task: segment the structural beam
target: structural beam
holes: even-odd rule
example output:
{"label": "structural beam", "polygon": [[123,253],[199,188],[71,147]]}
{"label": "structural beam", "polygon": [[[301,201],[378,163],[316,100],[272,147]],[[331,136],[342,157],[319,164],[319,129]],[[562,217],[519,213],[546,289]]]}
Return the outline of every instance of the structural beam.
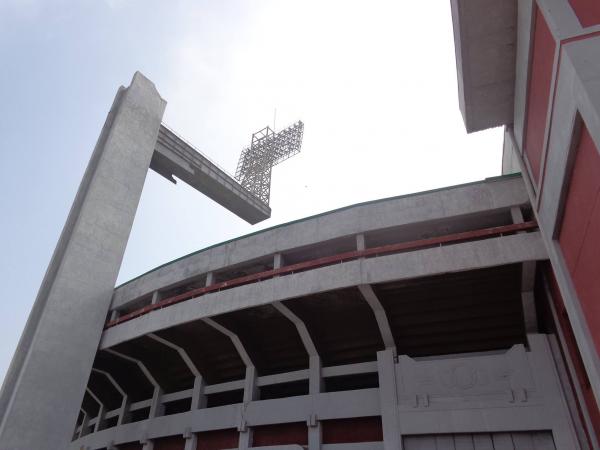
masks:
{"label": "structural beam", "polygon": [[240,416],[238,421],[239,441],[238,450],[246,450],[252,446],[252,430],[247,427],[245,413],[246,408],[250,402],[257,399],[258,390],[257,383],[257,375],[256,368],[254,364],[238,336],[233,332],[210,318],[204,318],[203,321],[209,325],[230,338],[240,357],[246,366],[246,371],[244,383],[243,406],[240,411]]}
{"label": "structural beam", "polygon": [[135,363],[153,387],[154,391],[150,407],[149,418],[153,418],[161,415],[162,411],[160,398],[163,392],[162,388],[143,362],[140,360],[111,349],[106,349],[105,351],[118,357],[133,363]]}
{"label": "structural beam", "polygon": [[116,390],[120,393],[122,397],[122,401],[121,406],[119,410],[119,414],[117,424],[119,426],[125,423],[127,418],[129,405],[129,397],[119,384],[118,384],[114,378],[111,374],[105,371],[94,368],[92,368],[92,372],[96,372],[105,376]]}
{"label": "structural beam", "polygon": [[270,217],[271,213],[269,206],[242,187],[235,179],[163,124],[160,128],[155,150],[151,163],[149,167],[175,184],[174,176],[183,181],[251,224],[257,223]]}
{"label": "structural beam", "polygon": [[391,349],[395,355],[397,354],[396,350],[396,346],[386,312],[372,288],[371,284],[360,284],[358,287],[363,297],[372,309],[376,319],[380,333],[386,349]]}
{"label": "structural beam", "polygon": [[206,399],[204,393],[204,389],[205,385],[204,380],[200,372],[185,350],[181,347],[155,334],[151,333],[148,337],[176,351],[184,362],[194,377],[194,383],[191,407],[192,410],[206,406]]}

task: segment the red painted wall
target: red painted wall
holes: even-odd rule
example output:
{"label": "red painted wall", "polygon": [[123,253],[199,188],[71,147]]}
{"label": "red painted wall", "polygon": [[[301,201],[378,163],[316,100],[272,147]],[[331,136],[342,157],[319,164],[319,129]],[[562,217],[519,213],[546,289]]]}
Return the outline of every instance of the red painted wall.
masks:
{"label": "red painted wall", "polygon": [[585,125],[581,129],[581,135],[576,150],[575,161],[566,199],[564,214],[559,238],[559,242],[567,267],[569,271],[597,350],[600,350],[600,266],[598,257],[600,256],[600,155]]}
{"label": "red painted wall", "polygon": [[322,444],[348,443],[365,442],[379,442],[383,441],[383,436],[381,419],[378,415],[377,417],[368,417],[345,419],[326,420],[321,422],[322,426]]}
{"label": "red painted wall", "polygon": [[[576,379],[571,379],[571,385],[578,384],[581,390],[593,428],[592,431],[600,438],[600,412],[585,369],[567,312],[554,275],[549,265],[546,272],[552,294],[552,298],[558,318],[558,325],[561,329],[565,340],[566,348],[562,349],[563,352],[568,352],[576,373]],[[585,427],[585,423],[581,414],[581,409],[578,410]],[[586,429],[586,435],[591,431]]]}
{"label": "red painted wall", "polygon": [[176,436],[172,436],[158,439],[154,440],[154,444],[153,449],[156,450],[183,450],[185,446],[185,439],[180,435]]}
{"label": "red painted wall", "polygon": [[308,433],[307,424],[303,421],[298,423],[290,423],[273,425],[269,425],[253,427],[252,445],[255,447],[260,446],[285,445],[295,444],[302,445],[308,445]]}
{"label": "red painted wall", "polygon": [[569,0],[569,2],[580,22],[583,27],[587,27],[600,24],[600,0]]}
{"label": "red painted wall", "polygon": [[535,20],[535,28],[533,36],[533,44],[530,77],[528,91],[526,125],[524,143],[524,152],[532,171],[531,175],[536,182],[539,181],[541,161],[543,152],[547,113],[548,111],[553,70],[553,64],[556,47],[556,43],[540,10],[536,7]]}
{"label": "red painted wall", "polygon": [[237,430],[233,429],[226,429],[222,430],[198,433],[197,450],[220,450],[224,449],[237,448],[239,443],[239,434]]}

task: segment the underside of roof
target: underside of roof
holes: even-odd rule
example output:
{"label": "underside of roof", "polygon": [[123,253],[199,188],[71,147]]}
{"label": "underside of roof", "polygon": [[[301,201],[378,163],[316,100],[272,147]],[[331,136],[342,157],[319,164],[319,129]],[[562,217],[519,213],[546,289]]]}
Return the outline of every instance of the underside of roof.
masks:
{"label": "underside of roof", "polygon": [[513,123],[514,110],[515,67],[517,28],[517,0],[451,0],[459,95],[459,102],[466,128],[468,133]]}

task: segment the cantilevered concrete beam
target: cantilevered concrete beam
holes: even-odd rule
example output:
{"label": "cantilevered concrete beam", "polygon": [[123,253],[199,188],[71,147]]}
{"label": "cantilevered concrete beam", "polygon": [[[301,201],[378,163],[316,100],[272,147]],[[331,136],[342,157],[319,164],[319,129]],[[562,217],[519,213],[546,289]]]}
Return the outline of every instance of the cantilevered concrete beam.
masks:
{"label": "cantilevered concrete beam", "polygon": [[160,128],[155,152],[149,167],[170,181],[175,182],[174,176],[180,179],[248,222],[254,224],[270,217],[271,213],[269,206],[247,191],[228,174],[168,128],[163,124]]}
{"label": "cantilevered concrete beam", "polygon": [[120,393],[122,397],[122,401],[117,422],[117,426],[124,424],[127,420],[128,411],[129,405],[129,397],[119,384],[118,384],[114,378],[111,374],[105,371],[94,368],[92,368],[92,372],[96,372],[105,376],[109,381],[114,388]]}
{"label": "cantilevered concrete beam", "polygon": [[250,448],[252,444],[252,430],[246,426],[245,410],[247,406],[251,401],[256,400],[258,392],[257,383],[257,375],[256,368],[254,364],[238,336],[235,333],[209,318],[204,318],[203,321],[217,330],[229,337],[238,352],[240,357],[246,366],[246,370],[243,399],[244,406],[241,410],[238,422],[239,440],[238,450],[246,450]]}
{"label": "cantilevered concrete beam", "polygon": [[360,284],[358,287],[363,297],[372,309],[376,319],[385,348],[392,350],[393,354],[397,355],[396,346],[387,315],[380,301],[373,290],[371,284]]}
{"label": "cantilevered concrete beam", "polygon": [[105,406],[103,402],[99,398],[88,386],[85,391],[98,403],[99,407],[98,413],[96,417],[96,421],[94,429],[94,432],[98,432],[102,429],[104,421],[104,417],[107,411]]}
{"label": "cantilevered concrete beam", "polygon": [[[317,351],[316,347],[304,322],[286,306],[281,302],[277,301],[272,304],[279,312],[287,318],[295,325],[301,340],[309,356],[309,395],[316,396],[323,391],[323,383],[321,359]],[[315,414],[311,414],[307,419],[308,431],[308,450],[319,450],[321,447],[321,425]]]}
{"label": "cantilevered concrete beam", "polygon": [[206,403],[205,399],[204,390],[205,382],[200,372],[185,350],[181,347],[155,334],[151,333],[148,337],[176,351],[184,362],[194,377],[194,383],[191,406],[191,410],[199,408],[205,407]]}
{"label": "cantilevered concrete beam", "polygon": [[154,391],[149,414],[149,418],[154,418],[161,415],[161,405],[160,398],[163,392],[162,388],[143,362],[140,360],[111,349],[106,349],[105,351],[130,362],[135,363],[153,387]]}

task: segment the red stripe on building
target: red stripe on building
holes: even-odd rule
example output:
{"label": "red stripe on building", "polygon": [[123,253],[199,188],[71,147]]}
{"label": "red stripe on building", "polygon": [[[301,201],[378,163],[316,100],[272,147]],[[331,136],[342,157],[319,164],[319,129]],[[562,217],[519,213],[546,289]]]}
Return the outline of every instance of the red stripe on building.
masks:
{"label": "red stripe on building", "polygon": [[308,445],[308,428],[305,422],[288,423],[272,425],[258,426],[252,428],[253,432],[252,445],[254,447],[264,446],[287,445],[297,444],[300,445]]}
{"label": "red stripe on building", "polygon": [[[561,351],[567,351],[570,357],[577,377],[574,381],[570,376],[572,384],[578,383],[579,386],[596,436],[600,436],[600,413],[579,349],[558,285],[550,265],[548,265],[546,272],[549,282],[552,295],[552,299],[557,314],[558,324],[562,330],[566,348],[561,347]],[[585,426],[580,405],[578,403],[578,410],[582,422],[586,430],[586,434],[589,440],[589,430]]]}
{"label": "red stripe on building", "polygon": [[531,70],[528,91],[528,97],[524,149],[525,154],[531,169],[531,174],[536,183],[539,179],[546,127],[546,119],[549,106],[550,92],[552,80],[556,43],[542,13],[536,7],[535,22],[535,28],[533,36],[533,44]]}
{"label": "red stripe on building", "polygon": [[597,148],[584,123],[581,132],[579,142],[576,148],[576,156],[566,199],[563,219],[559,239],[559,243],[568,269],[570,273],[580,302],[597,350],[600,350],[600,268],[597,263],[597,259],[600,252],[600,176],[600,155]]}
{"label": "red stripe on building", "polygon": [[588,27],[600,24],[600,0],[569,0],[569,2],[574,11],[583,27]]}
{"label": "red stripe on building", "polygon": [[237,448],[239,443],[239,433],[234,429],[223,429],[225,430],[220,430],[198,433],[197,438],[197,445],[196,450],[220,450],[233,448]]}
{"label": "red stripe on building", "polygon": [[377,416],[375,417],[366,417],[346,419],[325,420],[321,422],[322,426],[322,444],[348,443],[369,442],[382,442],[383,440],[381,417]]}

